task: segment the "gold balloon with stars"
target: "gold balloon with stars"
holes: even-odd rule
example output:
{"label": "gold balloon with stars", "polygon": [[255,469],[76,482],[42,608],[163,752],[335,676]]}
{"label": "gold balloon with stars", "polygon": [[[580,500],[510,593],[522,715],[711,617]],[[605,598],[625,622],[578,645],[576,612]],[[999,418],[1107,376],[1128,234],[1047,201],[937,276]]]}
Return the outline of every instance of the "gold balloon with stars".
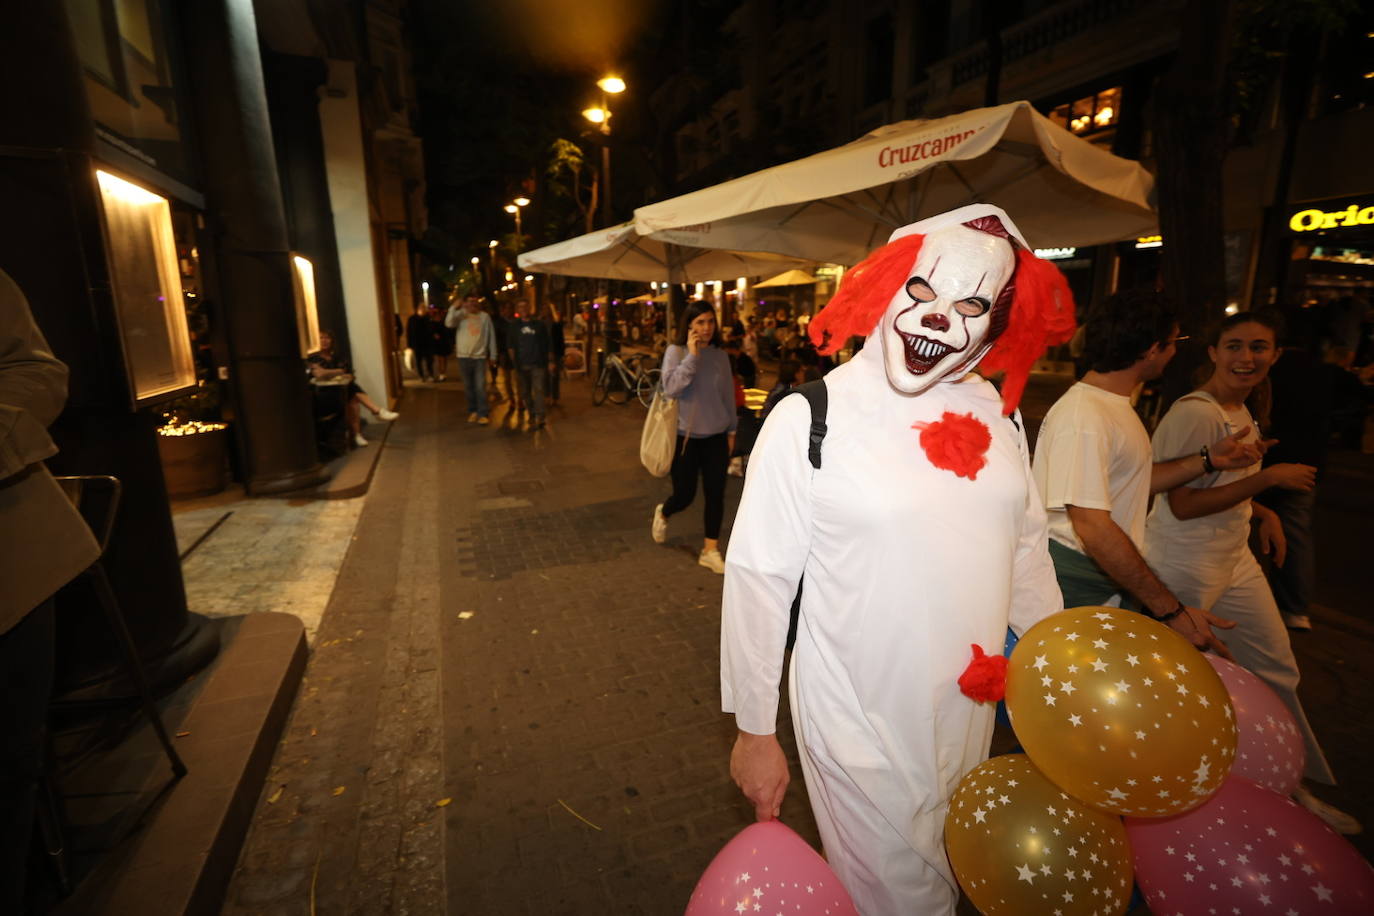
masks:
{"label": "gold balloon with stars", "polygon": [[1170,628],[1143,615],[1114,608],[1085,607],[1067,610],[1039,622],[1023,634],[1009,661],[1005,701],[1016,736],[1035,765],[1060,788],[1096,808],[1122,815],[1158,817],[1181,813],[1201,804],[1219,789],[1235,758],[1237,735],[1234,715],[1224,683],[1195,647]]}
{"label": "gold balloon with stars", "polygon": [[1024,754],[994,757],[966,775],[951,800],[945,824],[946,849],[953,869],[970,901],[986,916],[1041,914],[1045,916],[1111,916],[1125,912],[1132,889],[1131,853],[1121,818],[1095,810],[1064,793],[1037,770]]}

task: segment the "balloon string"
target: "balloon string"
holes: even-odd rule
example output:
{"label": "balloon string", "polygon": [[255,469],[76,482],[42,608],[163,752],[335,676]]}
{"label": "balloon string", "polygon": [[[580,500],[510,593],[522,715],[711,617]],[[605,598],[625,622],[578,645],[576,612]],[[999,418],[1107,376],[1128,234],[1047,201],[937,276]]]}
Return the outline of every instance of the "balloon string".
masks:
{"label": "balloon string", "polygon": [[591,822],[581,815],[576,812],[561,799],[557,799],[558,803],[567,811],[579,820],[598,831],[602,831],[602,828]]}

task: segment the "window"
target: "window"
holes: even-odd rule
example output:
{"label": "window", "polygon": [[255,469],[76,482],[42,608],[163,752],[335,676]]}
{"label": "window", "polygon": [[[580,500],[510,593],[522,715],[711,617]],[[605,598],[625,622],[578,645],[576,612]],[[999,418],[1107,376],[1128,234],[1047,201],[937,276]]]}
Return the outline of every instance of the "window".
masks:
{"label": "window", "polygon": [[179,62],[168,36],[175,34],[167,14],[167,4],[154,0],[66,0],[69,21],[86,76],[86,92],[98,136],[107,144],[184,183],[194,185],[191,161],[185,138]]}
{"label": "window", "polygon": [[195,385],[196,380],[169,203],[167,199],[103,170],[97,172],[109,252],[112,284],[124,353],[133,385],[135,402],[140,405],[172,397]]}
{"label": "window", "polygon": [[1050,119],[1076,135],[1110,148],[1111,138],[1120,119],[1121,87],[1114,87],[1054,108],[1047,114]]}

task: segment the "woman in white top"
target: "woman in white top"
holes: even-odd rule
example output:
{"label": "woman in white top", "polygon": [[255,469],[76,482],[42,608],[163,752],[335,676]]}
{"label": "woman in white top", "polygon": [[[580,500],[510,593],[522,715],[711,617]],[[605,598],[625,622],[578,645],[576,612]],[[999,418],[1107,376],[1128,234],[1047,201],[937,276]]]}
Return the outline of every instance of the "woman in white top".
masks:
{"label": "woman in white top", "polygon": [[[1290,463],[1206,473],[1158,498],[1146,524],[1145,555],[1151,567],[1184,604],[1205,609],[1239,625],[1216,632],[1240,664],[1264,680],[1292,711],[1306,746],[1306,778],[1331,785],[1335,780],[1297,698],[1298,668],[1285,627],[1268,584],[1248,545],[1251,519],[1257,520],[1261,549],[1281,566],[1286,544],[1278,515],[1251,498],[1270,487],[1307,491],[1315,485],[1314,467]],[[1179,399],[1164,417],[1151,440],[1156,462],[1199,452],[1207,444],[1249,426],[1251,439],[1258,439],[1257,426],[1245,404],[1279,355],[1274,327],[1268,319],[1245,312],[1224,320],[1207,351],[1215,369],[1201,388]],[[1294,797],[1342,833],[1360,832],[1356,819],[1323,803],[1301,786]]]}

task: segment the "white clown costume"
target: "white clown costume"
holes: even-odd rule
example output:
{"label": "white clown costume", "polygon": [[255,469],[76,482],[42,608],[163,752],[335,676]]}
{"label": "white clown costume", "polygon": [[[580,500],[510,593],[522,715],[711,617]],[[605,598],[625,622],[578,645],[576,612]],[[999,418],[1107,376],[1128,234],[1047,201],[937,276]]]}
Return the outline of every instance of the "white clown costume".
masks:
{"label": "white clown costume", "polygon": [[[995,708],[963,696],[957,683],[975,643],[996,655],[1009,625],[1018,633],[1063,606],[1047,547],[1045,514],[1030,472],[1026,440],[1012,411],[1032,359],[1050,343],[1071,335],[1073,305],[1053,266],[1033,258],[1003,211],[975,204],[895,232],[894,239],[916,235],[914,254],[889,267],[878,318],[858,356],[827,375],[827,427],[818,471],[808,462],[809,404],[803,397],[787,397],[774,409],[756,444],[727,556],[722,621],[722,703],[743,733],[773,734],[789,612],[799,579],[806,577],[788,686],[806,785],[829,861],[864,916],[953,913],[959,893],[944,852],[942,833],[948,800],[962,777],[987,757]],[[968,371],[994,347],[998,321],[1021,351],[997,362],[1009,371],[1005,395]],[[925,433],[954,425],[986,448],[978,460],[951,459]],[[845,278],[857,287],[882,248]],[[824,311],[812,324],[817,342],[827,326]],[[828,323],[847,337],[853,327]]]}

